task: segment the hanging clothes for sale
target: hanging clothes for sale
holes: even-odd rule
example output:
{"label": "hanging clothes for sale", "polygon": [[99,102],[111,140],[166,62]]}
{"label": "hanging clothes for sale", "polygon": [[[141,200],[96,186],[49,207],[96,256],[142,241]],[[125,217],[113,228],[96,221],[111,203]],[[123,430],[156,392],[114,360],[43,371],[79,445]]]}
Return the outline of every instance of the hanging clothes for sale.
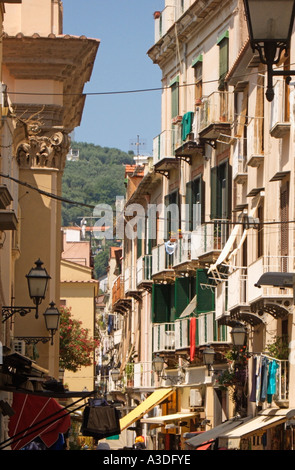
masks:
{"label": "hanging clothes for sale", "polygon": [[81,430],[83,436],[89,436],[93,437],[98,440],[115,435],[119,435],[121,433],[120,424],[120,412],[114,407],[110,405],[105,401],[91,400],[87,406],[86,404],[83,414],[83,418]]}

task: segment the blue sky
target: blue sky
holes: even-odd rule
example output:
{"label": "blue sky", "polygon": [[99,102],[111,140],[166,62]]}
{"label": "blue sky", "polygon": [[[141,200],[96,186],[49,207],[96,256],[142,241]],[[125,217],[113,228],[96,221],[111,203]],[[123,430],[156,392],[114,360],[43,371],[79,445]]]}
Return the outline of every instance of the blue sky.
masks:
{"label": "blue sky", "polygon": [[[83,35],[101,40],[90,82],[85,85],[84,92],[95,93],[150,89],[161,87],[161,72],[159,67],[153,63],[147,54],[148,49],[154,44],[154,24],[153,11],[164,9],[164,0],[63,0],[64,10],[64,25],[63,30],[64,34]],[[74,135],[75,141],[92,143],[105,147],[113,147],[127,152],[131,150],[137,151],[136,142],[139,135],[140,153],[152,155],[152,146],[153,140],[160,132],[160,110],[161,92],[157,91],[108,95],[94,95],[87,96],[81,124],[75,131]]]}

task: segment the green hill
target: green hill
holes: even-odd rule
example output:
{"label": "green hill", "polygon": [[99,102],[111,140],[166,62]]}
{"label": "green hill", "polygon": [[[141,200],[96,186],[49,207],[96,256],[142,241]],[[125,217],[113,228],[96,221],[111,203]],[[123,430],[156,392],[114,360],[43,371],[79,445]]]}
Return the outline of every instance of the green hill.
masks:
{"label": "green hill", "polygon": [[[72,142],[72,149],[79,150],[79,160],[75,161],[67,161],[63,176],[62,193],[63,197],[76,202],[80,202],[87,205],[108,204],[113,207],[117,196],[125,195],[124,178],[125,169],[124,165],[134,163],[133,158],[133,152],[127,153],[114,148],[101,147],[90,143],[86,143]],[[62,203],[62,226],[80,225],[81,217],[92,216],[92,209],[66,203]]]}

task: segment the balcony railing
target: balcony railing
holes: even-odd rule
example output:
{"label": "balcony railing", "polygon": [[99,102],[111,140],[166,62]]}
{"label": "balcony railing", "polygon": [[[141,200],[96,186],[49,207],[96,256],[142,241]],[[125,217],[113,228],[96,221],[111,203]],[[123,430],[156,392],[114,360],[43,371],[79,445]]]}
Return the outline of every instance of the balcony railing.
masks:
{"label": "balcony railing", "polygon": [[122,275],[119,275],[115,280],[112,287],[112,305],[113,305],[120,300],[124,298],[125,294],[124,293],[124,279]]}
{"label": "balcony railing", "polygon": [[[190,347],[190,318],[181,318],[172,323],[155,324],[153,328],[153,352],[164,352],[185,349]],[[215,318],[215,312],[207,312],[209,313],[200,314],[196,319],[197,324],[195,340],[195,346],[202,346],[211,343],[226,343],[230,340],[228,335],[229,327],[223,325],[219,325]]]}
{"label": "balcony railing", "polygon": [[170,255],[166,252],[165,243],[161,243],[163,244],[158,245],[152,249],[152,276],[162,272],[172,270],[173,262],[173,255]]}
{"label": "balcony railing", "polygon": [[181,143],[181,126],[175,126],[174,129],[169,130],[165,130],[160,134],[153,139],[153,164],[155,165],[159,163],[163,160],[167,158],[175,158],[175,150]]}
{"label": "balcony railing", "polygon": [[233,155],[233,178],[237,183],[241,182],[241,183],[245,181],[247,172],[246,158],[243,139],[238,139],[235,144]]}
{"label": "balcony railing", "polygon": [[200,112],[199,133],[204,132],[204,130],[210,126],[215,124],[219,124],[232,123],[234,115],[233,114],[233,109],[234,98],[233,93],[216,91],[207,97],[202,98],[201,114]]}
{"label": "balcony railing", "polygon": [[175,323],[163,323],[159,324],[153,324],[153,353],[158,353],[162,352],[175,351]]}
{"label": "balcony railing", "polygon": [[178,350],[185,349],[190,347],[190,319],[188,318],[184,318],[175,321],[175,349]]}
{"label": "balcony railing", "polygon": [[136,278],[137,286],[143,283],[151,281],[152,277],[152,255],[145,255],[138,258],[137,263],[137,276]]}
{"label": "balcony railing", "polygon": [[250,119],[247,128],[247,163],[251,166],[256,166],[261,163],[261,160],[263,160],[264,153],[263,144],[263,117],[254,117]]}
{"label": "balcony railing", "polygon": [[169,28],[173,25],[175,17],[175,9],[174,5],[170,5],[172,6],[166,6],[159,16],[159,18],[155,19],[155,43],[156,43],[165,35]]}
{"label": "balcony railing", "polygon": [[228,293],[227,307],[229,311],[239,306],[245,306],[248,304],[247,293],[247,285],[248,279],[247,272],[247,268],[239,268],[232,273],[228,275],[227,291]]}
{"label": "balcony railing", "polygon": [[143,387],[147,388],[153,386],[152,362],[139,362],[137,363],[127,363],[125,367],[123,382],[126,387],[135,388],[143,388]]}
{"label": "balcony railing", "polygon": [[285,406],[289,399],[289,360],[283,360],[275,359],[272,357],[262,354],[262,357],[266,357],[269,361],[275,360],[278,365],[278,368],[276,376],[276,392],[274,396],[274,401],[279,405]]}

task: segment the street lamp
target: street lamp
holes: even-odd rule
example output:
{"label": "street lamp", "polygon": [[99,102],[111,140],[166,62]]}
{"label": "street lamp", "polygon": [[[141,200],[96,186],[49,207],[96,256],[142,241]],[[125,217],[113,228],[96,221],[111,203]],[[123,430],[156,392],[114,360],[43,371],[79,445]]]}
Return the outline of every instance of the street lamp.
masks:
{"label": "street lamp", "polygon": [[38,319],[38,307],[41,303],[44,298],[45,299],[48,282],[51,278],[48,274],[45,268],[42,267],[43,263],[39,258],[35,263],[36,267],[35,265],[26,276],[28,284],[29,296],[33,301],[36,307],[8,306],[2,306],[2,321],[3,323],[16,313],[18,313],[22,316],[25,316],[33,310],[35,310],[35,318]]}
{"label": "street lamp", "polygon": [[59,310],[55,307],[55,303],[51,302],[49,307],[45,310],[44,315],[45,322],[47,330],[50,332],[51,336],[51,345],[53,345],[53,337],[57,330],[58,330],[59,324],[60,314]]}
{"label": "street lamp", "polygon": [[208,370],[208,374],[210,373],[211,367],[214,361],[215,352],[213,348],[210,345],[203,350],[203,361],[206,366],[207,366]]}
{"label": "street lamp", "polygon": [[267,70],[268,78],[266,95],[267,101],[272,101],[274,97],[273,84],[273,76],[277,75],[286,77],[287,83],[290,83],[291,75],[295,75],[295,71],[287,70],[273,70],[273,66],[279,63],[283,51],[287,54],[290,47],[290,43],[295,13],[295,0],[244,0],[244,5],[250,41],[253,52],[257,50],[259,54],[261,62],[267,66]]}
{"label": "street lamp", "polygon": [[231,332],[232,342],[235,347],[240,347],[245,345],[245,343],[247,336],[247,330],[243,325],[239,325],[232,328]]}
{"label": "street lamp", "polygon": [[112,368],[110,372],[112,380],[116,383],[119,379],[120,375],[120,370],[118,368],[114,368],[113,370]]}
{"label": "street lamp", "polygon": [[160,375],[163,373],[165,361],[164,360],[159,354],[158,355],[157,353],[152,362],[152,366],[153,370],[157,373],[159,379],[168,380],[172,383],[175,384],[183,382],[183,378],[176,376]]}

